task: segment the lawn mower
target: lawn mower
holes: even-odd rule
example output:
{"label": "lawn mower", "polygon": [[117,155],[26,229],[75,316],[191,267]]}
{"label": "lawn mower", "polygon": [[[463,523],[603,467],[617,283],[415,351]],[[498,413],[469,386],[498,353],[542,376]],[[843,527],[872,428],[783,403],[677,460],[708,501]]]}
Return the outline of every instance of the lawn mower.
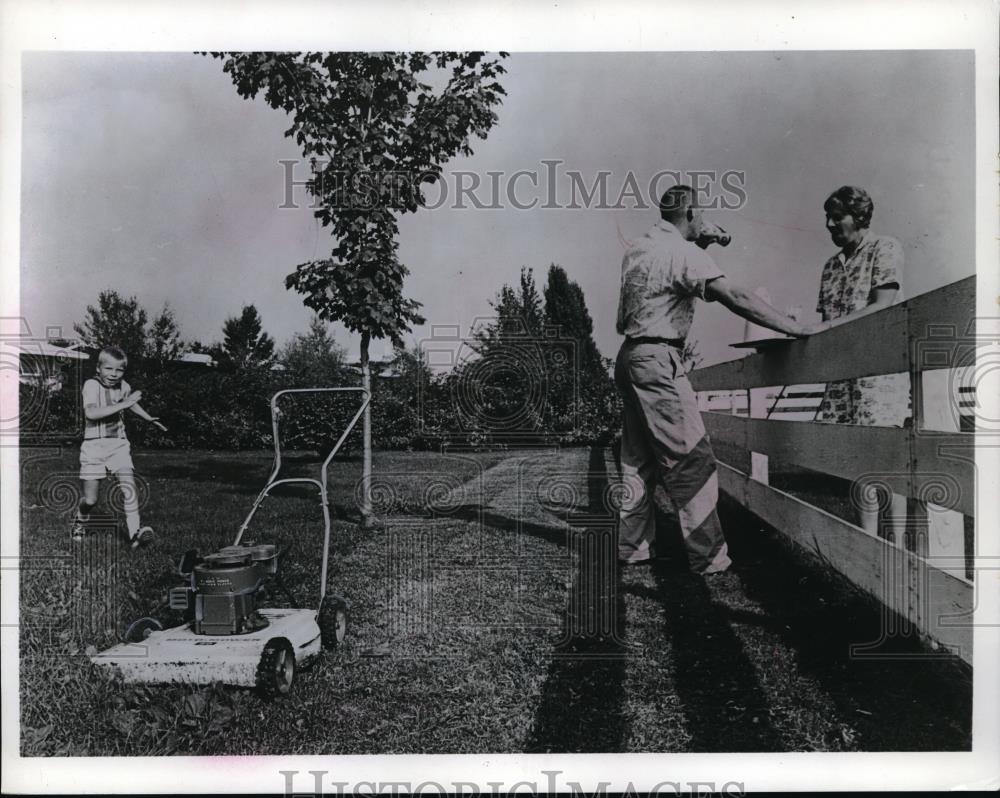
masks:
{"label": "lawn mower", "polygon": [[[89,657],[94,664],[118,669],[126,682],[180,682],[200,684],[215,682],[256,687],[273,696],[290,692],[297,667],[318,655],[322,648],[335,648],[346,636],[348,604],[344,598],[326,592],[331,526],[327,489],[327,468],[370,403],[370,394],[361,387],[286,389],[273,394],[270,403],[275,454],[271,473],[231,545],[201,558],[196,550],[185,552],[176,569],[186,583],[170,590],[166,605],[182,614],[186,623],[166,630],[155,617],[144,617],[127,627],[124,642]],[[279,575],[282,552],[273,544],[244,541],[244,537],[256,512],[275,487],[294,483],[315,485],[319,490],[324,526],[318,608],[300,608]],[[287,394],[361,392],[363,402],[322,463],[319,478],[278,478],[281,466],[278,399]],[[262,606],[278,587],[290,600],[294,608],[269,608]]]}

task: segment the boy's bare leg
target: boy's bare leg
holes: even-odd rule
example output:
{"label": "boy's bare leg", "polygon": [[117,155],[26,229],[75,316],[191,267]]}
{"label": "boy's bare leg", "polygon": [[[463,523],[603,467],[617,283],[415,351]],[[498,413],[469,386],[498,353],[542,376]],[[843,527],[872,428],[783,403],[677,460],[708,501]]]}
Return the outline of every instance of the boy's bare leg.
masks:
{"label": "boy's bare leg", "polygon": [[140,522],[138,496],[133,471],[123,471],[117,473],[120,488],[122,492],[123,502],[129,538],[134,539],[140,530]]}
{"label": "boy's bare leg", "polygon": [[138,491],[136,487],[133,470],[121,470],[117,474],[122,493],[129,538],[133,548],[149,543],[151,539],[152,530],[149,526],[145,527],[140,526]]}
{"label": "boy's bare leg", "polygon": [[99,494],[100,480],[94,479],[81,480],[82,488],[82,494],[79,509],[81,515],[86,518],[89,518],[90,513],[97,502]]}
{"label": "boy's bare leg", "polygon": [[78,506],[78,511],[73,523],[72,536],[79,539],[86,533],[85,525],[89,521],[91,513],[98,500],[100,480],[92,479],[82,479],[81,484],[81,496]]}

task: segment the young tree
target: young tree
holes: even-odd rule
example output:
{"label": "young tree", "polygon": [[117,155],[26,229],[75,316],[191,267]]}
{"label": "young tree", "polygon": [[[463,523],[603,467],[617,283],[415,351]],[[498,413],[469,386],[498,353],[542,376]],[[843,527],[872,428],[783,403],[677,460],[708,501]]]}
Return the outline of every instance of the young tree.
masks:
{"label": "young tree", "polygon": [[262,319],[253,304],[244,306],[239,317],[230,317],[225,320],[223,327],[223,347],[226,358],[239,369],[271,366],[274,356],[275,342],[262,328]]}
{"label": "young tree", "polygon": [[177,358],[183,347],[175,316],[169,305],[165,303],[159,315],[152,321],[149,331],[149,340],[148,345],[150,358],[162,364]]}
{"label": "young tree", "polygon": [[142,359],[147,353],[148,344],[147,321],[147,314],[134,296],[124,300],[116,291],[109,289],[100,293],[97,307],[88,304],[85,318],[82,324],[74,323],[74,329],[86,345],[93,348],[99,348],[110,345],[120,346],[132,359]]}
{"label": "young tree", "polygon": [[[292,119],[285,136],[294,137],[315,171],[307,187],[317,201],[316,216],[337,240],[329,258],[300,264],[286,279],[286,286],[303,294],[305,304],[326,320],[337,320],[361,336],[360,356],[363,386],[370,391],[369,341],[387,337],[397,343],[413,324],[423,323],[418,302],[403,296],[403,282],[408,270],[397,258],[398,214],[416,211],[424,202],[422,184],[440,179],[444,163],[458,154],[471,155],[470,136],[484,138],[498,119],[494,110],[505,92],[497,79],[505,71],[498,58],[489,58],[478,52],[339,52],[271,53],[216,53],[241,96],[254,99],[260,92],[271,107],[283,109]],[[363,518],[370,520],[371,425],[369,412],[364,417]]]}

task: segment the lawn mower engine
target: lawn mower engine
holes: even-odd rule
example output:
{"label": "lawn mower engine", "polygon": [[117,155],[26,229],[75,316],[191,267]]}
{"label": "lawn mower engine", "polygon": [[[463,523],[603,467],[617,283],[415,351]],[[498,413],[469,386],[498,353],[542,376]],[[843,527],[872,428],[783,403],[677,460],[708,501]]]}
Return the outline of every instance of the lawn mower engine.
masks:
{"label": "lawn mower engine", "polygon": [[229,546],[203,558],[198,558],[196,552],[189,552],[179,569],[182,575],[190,579],[190,584],[172,589],[168,598],[171,609],[179,610],[192,620],[192,630],[198,635],[238,635],[254,632],[267,626],[268,622],[258,611],[258,602],[263,596],[265,583],[277,575],[278,556],[276,546],[270,544]]}

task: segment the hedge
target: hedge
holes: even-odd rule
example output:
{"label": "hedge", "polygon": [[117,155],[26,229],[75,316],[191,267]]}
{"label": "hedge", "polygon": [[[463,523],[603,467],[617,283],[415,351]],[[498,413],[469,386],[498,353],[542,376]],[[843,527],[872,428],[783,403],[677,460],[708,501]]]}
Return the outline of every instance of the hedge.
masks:
{"label": "hedge", "polygon": [[[473,391],[475,402],[469,400],[470,390],[459,373],[441,377],[425,375],[374,379],[372,410],[373,447],[380,449],[437,449],[444,445],[482,445],[537,443],[576,445],[607,443],[615,437],[620,423],[620,401],[609,378],[605,384],[589,384],[575,396],[533,396],[530,402],[493,384]],[[149,364],[131,367],[126,379],[134,389],[143,391],[142,406],[169,429],[165,433],[127,413],[128,436],[137,446],[166,449],[259,450],[273,446],[269,398],[283,388],[300,387],[280,372],[258,369],[234,371],[200,368],[160,368]],[[290,450],[311,449],[326,453],[336,441],[359,406],[357,395],[287,396],[281,403],[280,433],[283,447]],[[62,391],[21,384],[21,434],[24,439],[81,438],[83,425],[79,391],[86,374],[71,370],[64,374]],[[345,455],[361,450],[361,423],[343,445]],[[358,384],[357,374],[343,377],[341,384]]]}

